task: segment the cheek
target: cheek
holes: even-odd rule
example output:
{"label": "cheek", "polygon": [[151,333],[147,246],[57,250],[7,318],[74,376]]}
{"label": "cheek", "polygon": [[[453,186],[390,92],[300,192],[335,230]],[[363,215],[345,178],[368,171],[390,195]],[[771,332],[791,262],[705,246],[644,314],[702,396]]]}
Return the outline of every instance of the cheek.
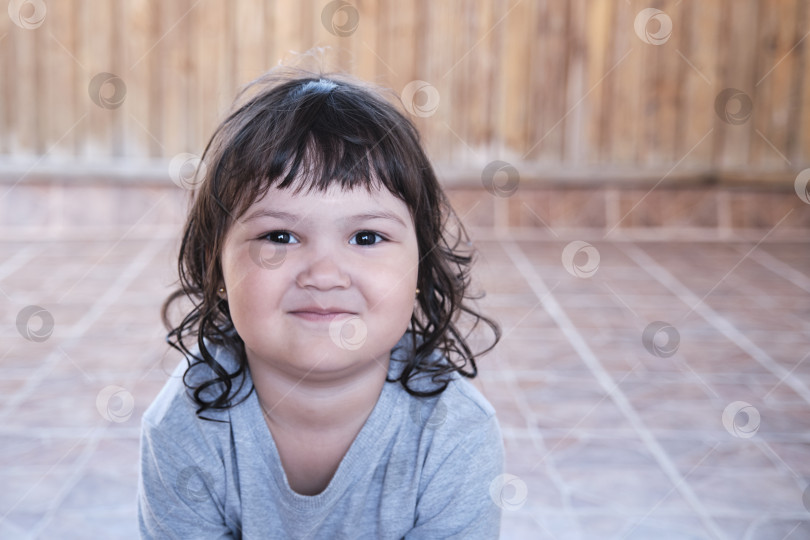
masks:
{"label": "cheek", "polygon": [[259,268],[248,260],[242,260],[229,265],[228,269],[224,271],[228,299],[231,316],[235,325],[240,332],[275,313],[278,309],[282,281],[279,270],[269,270]]}
{"label": "cheek", "polygon": [[409,268],[403,265],[389,268],[384,271],[378,271],[367,280],[367,284],[369,292],[368,300],[374,312],[383,313],[390,317],[399,314],[407,315],[408,320],[414,306],[417,275],[416,267],[411,271],[403,272],[403,268]]}

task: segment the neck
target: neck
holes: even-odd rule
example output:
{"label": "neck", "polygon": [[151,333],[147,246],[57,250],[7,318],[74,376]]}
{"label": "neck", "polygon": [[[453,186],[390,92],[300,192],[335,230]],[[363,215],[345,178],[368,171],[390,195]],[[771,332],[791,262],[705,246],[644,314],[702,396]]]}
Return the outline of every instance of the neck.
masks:
{"label": "neck", "polygon": [[259,360],[249,361],[252,379],[269,427],[300,434],[315,433],[325,437],[331,434],[341,434],[347,431],[359,431],[375,406],[387,376],[388,360],[384,361],[372,361],[359,368],[349,368],[338,373],[320,374],[289,372],[275,368],[271,363]]}

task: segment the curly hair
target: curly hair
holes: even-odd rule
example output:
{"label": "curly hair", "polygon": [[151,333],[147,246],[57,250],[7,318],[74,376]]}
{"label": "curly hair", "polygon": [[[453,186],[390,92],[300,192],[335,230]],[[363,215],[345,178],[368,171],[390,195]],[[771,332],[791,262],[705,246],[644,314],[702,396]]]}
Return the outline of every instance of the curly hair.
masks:
{"label": "curly hair", "polygon": [[[179,288],[172,292],[162,305],[162,320],[168,331],[166,341],[190,362],[183,380],[194,399],[199,417],[206,411],[231,408],[244,383],[248,365],[244,343],[233,325],[227,301],[216,293],[223,276],[220,259],[228,228],[272,187],[300,190],[303,186],[324,192],[336,181],[344,190],[381,184],[407,205],[415,224],[419,256],[417,287],[421,290],[409,326],[412,352],[399,376],[386,382],[399,382],[412,395],[430,397],[445,390],[453,372],[469,378],[477,376],[476,358],[492,349],[501,338],[499,324],[479,313],[468,301],[482,297],[470,294],[470,273],[475,251],[464,228],[451,207],[422,148],[416,128],[395,104],[399,99],[394,93],[340,74],[323,74],[278,67],[247,85],[238,94],[232,110],[215,131],[205,149],[182,238],[178,260]],[[492,329],[492,344],[473,353],[467,339],[480,322]],[[224,347],[235,355],[240,367],[231,373],[217,361],[211,347]],[[192,307],[175,327],[169,320],[171,306],[188,299]],[[201,383],[189,383],[188,375],[193,367],[203,364],[209,367],[213,376]],[[436,386],[428,390],[417,390],[412,383],[419,376],[428,376]],[[460,315],[467,314],[473,323],[466,333],[460,327]],[[193,353],[185,343],[195,339],[197,351]]]}

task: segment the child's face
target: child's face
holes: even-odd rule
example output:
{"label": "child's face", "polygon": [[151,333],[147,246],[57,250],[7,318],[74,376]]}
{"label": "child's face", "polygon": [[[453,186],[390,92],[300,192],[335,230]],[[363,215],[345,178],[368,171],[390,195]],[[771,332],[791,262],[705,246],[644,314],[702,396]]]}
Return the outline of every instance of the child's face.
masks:
{"label": "child's face", "polygon": [[[385,189],[343,191],[334,184],[325,194],[317,192],[293,194],[291,190],[270,189],[265,197],[254,203],[228,232],[221,257],[226,293],[233,322],[246,347],[249,363],[254,370],[258,361],[295,375],[328,378],[348,373],[372,361],[387,362],[390,351],[407,329],[414,308],[419,256],[415,228],[406,204]],[[318,314],[326,309],[342,313]]]}

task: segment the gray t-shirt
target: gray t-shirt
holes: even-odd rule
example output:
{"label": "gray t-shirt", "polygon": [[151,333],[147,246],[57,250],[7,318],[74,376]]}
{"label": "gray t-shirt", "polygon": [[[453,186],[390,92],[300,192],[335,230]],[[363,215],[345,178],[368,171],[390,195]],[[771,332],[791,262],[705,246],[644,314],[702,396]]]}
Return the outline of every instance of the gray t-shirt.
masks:
{"label": "gray t-shirt", "polygon": [[[226,410],[203,413],[219,422],[199,419],[181,377],[187,364],[183,361],[143,416],[138,511],[142,538],[349,539],[447,538],[488,539],[499,537],[500,509],[489,496],[490,486],[503,471],[503,442],[492,405],[466,380],[456,375],[442,394],[433,398],[417,398],[407,393],[400,383],[385,383],[376,405],[325,490],[314,496],[299,495],[290,488],[271,434],[266,426],[255,390],[244,401]],[[406,335],[392,354],[388,375],[396,375],[403,364],[397,360],[407,353]],[[231,372],[237,366],[232,356],[219,348],[215,353],[218,362]],[[209,378],[208,367],[200,366],[189,374],[191,381]],[[248,372],[240,398],[252,387]]]}

